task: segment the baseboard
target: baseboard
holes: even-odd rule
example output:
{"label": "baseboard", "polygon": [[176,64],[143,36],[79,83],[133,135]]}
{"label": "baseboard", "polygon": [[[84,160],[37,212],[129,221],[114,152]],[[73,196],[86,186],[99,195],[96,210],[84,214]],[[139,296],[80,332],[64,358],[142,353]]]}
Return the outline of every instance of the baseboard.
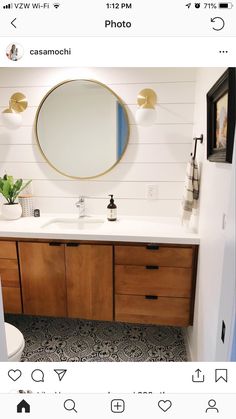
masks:
{"label": "baseboard", "polygon": [[194,361],[191,349],[190,343],[189,341],[188,328],[187,328],[183,330],[183,334],[185,345],[187,356],[187,362],[194,362]]}

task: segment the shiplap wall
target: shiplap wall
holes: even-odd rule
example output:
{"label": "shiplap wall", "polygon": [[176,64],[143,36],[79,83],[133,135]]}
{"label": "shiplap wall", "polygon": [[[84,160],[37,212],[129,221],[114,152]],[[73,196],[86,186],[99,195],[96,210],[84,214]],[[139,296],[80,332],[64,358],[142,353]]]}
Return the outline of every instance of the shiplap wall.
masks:
{"label": "shiplap wall", "polygon": [[[33,180],[32,185],[35,207],[40,208],[42,212],[76,212],[75,203],[79,195],[87,195],[86,205],[88,213],[105,214],[109,193],[114,193],[119,214],[162,216],[179,216],[186,166],[192,146],[192,136],[195,89],[195,69],[186,68],[26,68],[0,68],[0,112],[7,107],[10,96],[17,91],[24,93],[27,97],[29,105],[27,110],[23,113],[23,126],[15,131],[5,129],[0,123],[0,176],[5,172],[14,176]],[[49,89],[56,84],[65,80],[79,78],[94,79],[106,84],[119,95],[127,107],[130,123],[130,141],[126,152],[120,163],[109,173],[93,180],[72,180],[61,175],[51,168],[38,151],[33,128],[35,113],[42,98]],[[153,88],[158,95],[157,123],[149,127],[136,126],[135,118],[137,93],[144,88]],[[157,200],[146,200],[146,188],[149,183],[155,183],[157,187]]]}

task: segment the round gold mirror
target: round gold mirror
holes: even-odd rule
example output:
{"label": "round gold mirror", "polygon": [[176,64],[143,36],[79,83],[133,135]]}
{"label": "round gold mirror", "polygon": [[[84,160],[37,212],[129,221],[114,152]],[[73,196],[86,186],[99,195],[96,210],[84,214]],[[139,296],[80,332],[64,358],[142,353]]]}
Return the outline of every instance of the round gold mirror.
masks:
{"label": "round gold mirror", "polygon": [[128,116],[124,106],[119,97],[105,85],[91,80],[74,80],[61,83],[49,91],[43,99],[38,109],[35,126],[37,141],[42,154],[50,165],[63,175],[75,178],[92,178],[103,174],[112,169],[119,161],[123,155],[127,146],[129,134]]}

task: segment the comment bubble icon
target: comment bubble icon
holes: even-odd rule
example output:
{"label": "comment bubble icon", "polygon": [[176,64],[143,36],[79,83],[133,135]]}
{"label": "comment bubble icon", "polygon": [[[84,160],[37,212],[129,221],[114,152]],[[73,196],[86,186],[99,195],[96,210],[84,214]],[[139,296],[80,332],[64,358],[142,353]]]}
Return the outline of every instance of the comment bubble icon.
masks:
{"label": "comment bubble icon", "polygon": [[32,380],[36,382],[44,382],[44,373],[43,371],[39,369],[34,369],[36,370],[32,371],[31,376]]}

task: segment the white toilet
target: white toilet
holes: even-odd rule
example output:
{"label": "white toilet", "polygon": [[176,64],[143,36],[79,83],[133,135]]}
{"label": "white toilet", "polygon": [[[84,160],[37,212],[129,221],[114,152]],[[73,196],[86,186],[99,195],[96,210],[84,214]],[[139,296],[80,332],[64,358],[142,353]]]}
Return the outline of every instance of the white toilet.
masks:
{"label": "white toilet", "polygon": [[8,361],[11,362],[19,362],[21,359],[22,353],[24,349],[25,345],[25,341],[22,333],[14,326],[10,324],[5,322],[6,341],[7,345]]}

